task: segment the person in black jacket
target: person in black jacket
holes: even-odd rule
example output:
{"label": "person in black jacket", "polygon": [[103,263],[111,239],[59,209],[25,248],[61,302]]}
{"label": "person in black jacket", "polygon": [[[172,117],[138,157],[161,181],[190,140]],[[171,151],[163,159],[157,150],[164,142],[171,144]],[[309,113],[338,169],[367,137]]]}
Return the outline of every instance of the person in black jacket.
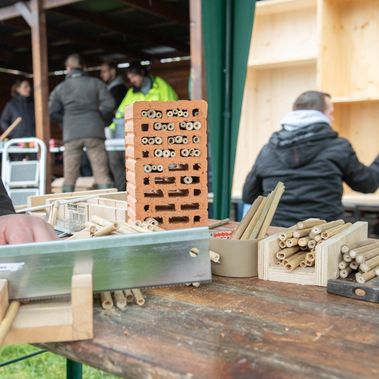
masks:
{"label": "person in black jacket", "polygon": [[125,96],[127,91],[127,88],[121,76],[118,72],[117,65],[114,61],[106,61],[101,64],[100,70],[100,76],[107,86],[108,89],[113,97],[115,101],[115,108],[116,110]]}
{"label": "person in black jacket", "polygon": [[[127,89],[122,78],[118,73],[116,63],[112,61],[106,61],[101,65],[100,72],[100,77],[106,84],[108,89],[115,100],[116,110],[124,98],[126,94]],[[107,151],[108,155],[109,165],[116,188],[120,191],[126,191],[126,181],[125,158],[125,151]],[[117,138],[116,136],[111,138]]]}
{"label": "person in black jacket", "polygon": [[1,115],[0,122],[0,126],[3,133],[14,121],[17,117],[21,117],[22,119],[21,123],[10,133],[9,138],[16,138],[35,137],[35,124],[34,103],[31,94],[31,87],[29,81],[25,79],[19,79],[14,84],[11,91],[12,97],[6,105]]}
{"label": "person in black jacket", "polygon": [[49,102],[49,113],[53,121],[63,123],[64,157],[64,179],[63,192],[74,192],[76,181],[80,174],[80,164],[83,148],[86,147],[96,184],[98,189],[112,188],[113,184],[108,171],[108,161],[104,143],[105,137],[104,127],[110,122],[115,106],[113,98],[102,81],[96,78],[90,77],[84,70],[84,65],[81,57],[77,54],[72,54],[66,60],[66,68],[68,72],[65,80],[56,87],[50,95]]}
{"label": "person in black jacket", "polygon": [[282,129],[271,136],[269,143],[264,146],[260,152],[253,167],[247,176],[243,189],[243,201],[250,204],[260,195],[266,195],[273,190],[278,181],[282,181],[285,185],[286,189],[274,218],[273,225],[287,227],[307,218],[318,217],[329,221],[342,218],[344,212],[342,203],[343,181],[354,190],[365,193],[373,193],[379,188],[379,154],[371,165],[367,167],[359,161],[353,148],[347,139],[338,137],[337,133],[331,127],[333,120],[333,104],[329,94],[316,91],[309,91],[300,95],[295,101],[292,112],[285,116],[281,123]]}
{"label": "person in black jacket", "polygon": [[24,215],[18,215],[16,214],[11,200],[8,195],[1,179],[0,180],[0,245],[9,244],[18,244],[36,242],[43,242],[57,239],[56,235],[52,227],[39,217]]}

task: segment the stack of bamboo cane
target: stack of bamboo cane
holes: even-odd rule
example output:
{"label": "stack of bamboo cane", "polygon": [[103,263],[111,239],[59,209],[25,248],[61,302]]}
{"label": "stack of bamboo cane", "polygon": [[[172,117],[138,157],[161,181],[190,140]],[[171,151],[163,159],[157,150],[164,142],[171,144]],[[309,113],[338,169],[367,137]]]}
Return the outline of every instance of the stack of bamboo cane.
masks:
{"label": "stack of bamboo cane", "polygon": [[158,226],[158,222],[154,218],[149,218],[142,222],[141,221],[131,222],[126,223],[114,222],[98,216],[92,216],[91,221],[86,223],[84,229],[78,232],[73,234],[69,239],[83,239],[87,238],[104,236],[113,235],[128,234],[139,233],[143,233],[155,231],[162,231],[163,229]]}
{"label": "stack of bamboo cane", "polygon": [[131,302],[135,301],[137,305],[142,306],[145,304],[145,300],[140,289],[129,289],[125,290],[113,291],[113,298],[111,292],[108,291],[100,293],[100,300],[102,308],[106,310],[112,310],[116,306],[119,310],[124,311],[127,309],[128,302]]}
{"label": "stack of bamboo cane", "polygon": [[284,192],[285,188],[283,183],[279,182],[278,183],[275,188],[267,197],[259,196],[252,205],[243,219],[232,235],[232,239],[247,240],[264,238],[271,223],[281,198]]}
{"label": "stack of bamboo cane", "polygon": [[299,267],[303,268],[314,266],[316,257],[315,254],[316,246],[339,233],[351,225],[351,223],[346,223],[342,220],[327,222],[324,220],[313,218],[298,223],[295,228],[287,230],[279,234],[279,246],[281,250],[278,251],[275,256],[275,260],[276,264],[282,266],[286,271],[290,272]]}
{"label": "stack of bamboo cane", "polygon": [[348,245],[343,245],[341,248],[341,256],[342,260],[340,261],[338,266],[339,270],[339,275],[341,278],[345,278],[349,277],[354,278],[357,282],[362,284],[374,278],[379,275],[379,240],[372,240],[367,240]]}

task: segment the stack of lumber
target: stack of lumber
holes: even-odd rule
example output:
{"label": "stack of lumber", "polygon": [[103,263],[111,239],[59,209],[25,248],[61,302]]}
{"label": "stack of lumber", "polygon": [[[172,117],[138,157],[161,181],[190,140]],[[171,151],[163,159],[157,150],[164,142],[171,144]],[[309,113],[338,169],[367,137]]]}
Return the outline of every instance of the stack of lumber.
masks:
{"label": "stack of lumber", "polygon": [[362,284],[374,278],[379,275],[379,240],[369,239],[350,244],[341,245],[341,260],[338,265],[340,278],[351,278]]}
{"label": "stack of lumber", "polygon": [[278,242],[280,249],[275,255],[275,261],[278,266],[282,266],[286,271],[290,272],[300,267],[302,268],[315,266],[315,262],[316,256],[315,251],[317,246],[321,244],[326,240],[336,235],[352,225],[350,223],[346,223],[342,220],[327,222],[323,220],[313,218],[298,223],[295,228],[289,229],[280,233]]}
{"label": "stack of lumber", "polygon": [[278,183],[275,188],[267,197],[259,196],[252,205],[233,234],[231,239],[247,240],[264,238],[271,223],[281,198],[284,192],[285,188],[283,183],[279,182]]}

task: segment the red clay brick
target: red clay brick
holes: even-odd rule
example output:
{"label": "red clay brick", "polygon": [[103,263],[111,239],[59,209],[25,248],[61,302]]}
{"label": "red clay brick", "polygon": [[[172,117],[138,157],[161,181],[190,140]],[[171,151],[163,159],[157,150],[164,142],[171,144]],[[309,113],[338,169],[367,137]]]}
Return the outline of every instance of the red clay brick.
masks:
{"label": "red clay brick", "polygon": [[[132,220],[143,220],[148,217],[153,217],[159,219],[163,228],[169,229],[207,225],[208,192],[207,187],[207,104],[203,101],[179,101],[175,102],[138,102],[127,108],[125,112],[126,138],[126,166],[128,185],[128,217]],[[197,130],[180,129],[180,121],[190,122],[201,121],[201,129]],[[180,149],[195,149],[200,150],[200,157],[180,157]],[[154,119],[142,116],[141,111],[156,110],[162,112],[162,118]],[[174,116],[168,117],[166,112],[174,109],[185,109],[188,113],[188,117]],[[189,140],[187,144],[168,144],[168,138],[177,136],[185,137]],[[175,157],[156,157],[154,153],[156,149],[174,151],[176,155]],[[153,126],[157,122],[174,124],[174,130],[155,130]],[[158,145],[142,144],[142,138],[152,138],[161,137],[162,143]],[[144,172],[145,165],[163,166],[163,172]],[[182,165],[183,170],[169,170],[169,164]],[[182,182],[184,177],[192,177],[193,183],[187,184]],[[200,137],[199,143],[193,143],[192,136]],[[159,194],[159,197],[150,197],[154,194]],[[194,109],[199,114],[193,115]],[[180,194],[185,196],[172,196]],[[195,192],[200,192],[196,197]]]}

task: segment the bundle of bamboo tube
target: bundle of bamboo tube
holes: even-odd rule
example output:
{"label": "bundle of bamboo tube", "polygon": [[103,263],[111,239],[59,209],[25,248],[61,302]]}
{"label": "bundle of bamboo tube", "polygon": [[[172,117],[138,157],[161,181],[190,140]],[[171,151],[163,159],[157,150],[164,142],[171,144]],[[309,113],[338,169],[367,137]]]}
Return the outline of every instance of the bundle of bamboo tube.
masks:
{"label": "bundle of bamboo tube", "polygon": [[370,239],[368,240],[361,241],[348,245],[343,245],[341,248],[341,260],[338,266],[339,270],[339,276],[342,278],[350,277],[358,282],[362,284],[374,278],[379,275],[379,240]]}
{"label": "bundle of bamboo tube", "polygon": [[316,246],[339,233],[351,225],[351,223],[346,223],[342,220],[328,222],[316,218],[312,218],[298,223],[295,228],[287,230],[279,234],[279,241],[278,239],[280,250],[275,255],[275,263],[283,267],[286,271],[290,272],[299,267],[303,268],[314,266],[316,257],[315,254]]}
{"label": "bundle of bamboo tube", "polygon": [[152,218],[147,219],[142,222],[140,221],[124,223],[117,222],[113,222],[98,216],[92,216],[91,221],[86,223],[84,229],[78,232],[73,234],[69,239],[83,239],[87,238],[104,236],[125,234],[142,233],[158,231],[164,230],[158,226],[158,222]]}
{"label": "bundle of bamboo tube", "polygon": [[104,310],[111,310],[116,306],[119,310],[124,311],[127,309],[128,303],[135,301],[136,305],[142,306],[146,303],[143,295],[140,289],[128,289],[126,290],[119,290],[113,292],[113,297],[111,291],[100,292],[100,301],[101,305]]}
{"label": "bundle of bamboo tube", "polygon": [[274,216],[280,200],[284,192],[285,188],[283,182],[278,182],[275,188],[267,197],[259,196],[252,205],[243,219],[232,235],[232,239],[248,240],[255,239],[259,239],[265,237],[265,236]]}

